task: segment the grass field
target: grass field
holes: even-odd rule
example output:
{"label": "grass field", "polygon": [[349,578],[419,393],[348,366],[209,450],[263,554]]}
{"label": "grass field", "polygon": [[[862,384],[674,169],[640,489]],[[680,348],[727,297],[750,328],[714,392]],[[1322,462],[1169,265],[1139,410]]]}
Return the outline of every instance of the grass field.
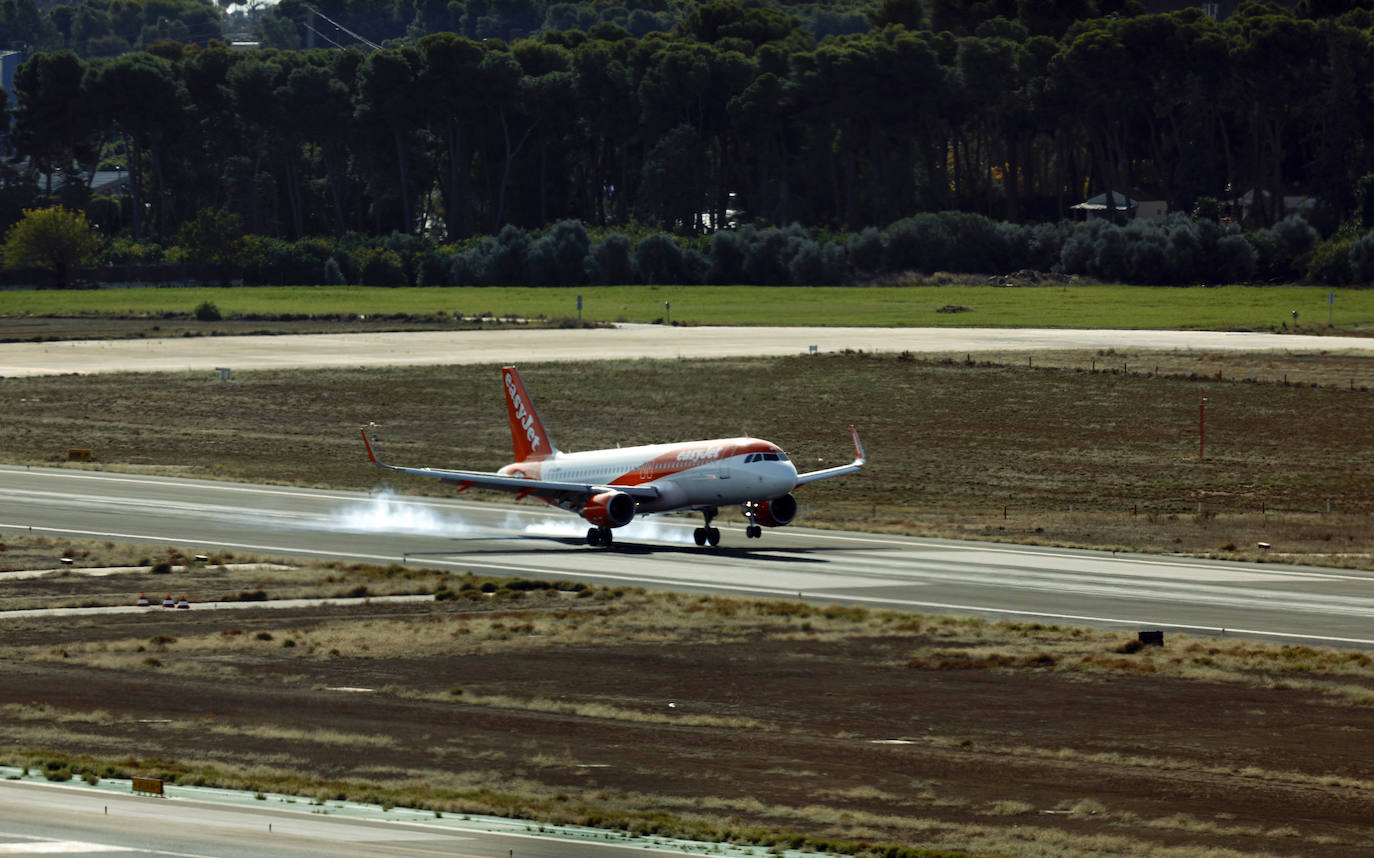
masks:
{"label": "grass field", "polygon": [[[746,434],[772,439],[791,452],[802,470],[838,463],[850,457],[847,426],[859,425],[871,463],[860,475],[805,486],[797,492],[807,524],[922,534],[1255,558],[1259,541],[1274,546],[1264,556],[1368,567],[1374,547],[1374,463],[1369,456],[1369,429],[1374,423],[1374,360],[1328,355],[1287,362],[1276,356],[1130,355],[1115,352],[996,363],[835,354],[768,359],[589,362],[523,366],[525,380],[559,447],[569,450]],[[400,493],[446,493],[438,482],[381,474],[367,464],[356,429],[372,420],[380,423],[381,456],[397,464],[495,469],[509,460],[510,441],[496,367],[427,367],[362,370],[237,372],[227,384],[202,374],[126,374],[0,379],[7,403],[5,462],[54,464],[71,448],[92,449],[98,467],[366,490],[388,480]],[[1198,458],[1199,397],[1207,394],[1206,457]]]}
{"label": "grass field", "polygon": [[1300,329],[1310,332],[1328,329],[1357,332],[1374,329],[1374,290],[1335,290],[1335,305],[1327,306],[1328,289],[1318,287],[1246,286],[1170,288],[1074,284],[1046,286],[931,285],[866,287],[692,287],[442,288],[295,287],[229,288],[145,288],[66,291],[0,291],[0,317],[94,315],[110,314],[145,317],[189,313],[208,300],[225,315],[437,314],[557,319],[578,318],[577,296],[583,296],[583,319],[590,321],[666,321],[687,324],[769,325],[1065,327],[1082,328],[1260,330],[1293,329],[1292,310],[1297,310]]}

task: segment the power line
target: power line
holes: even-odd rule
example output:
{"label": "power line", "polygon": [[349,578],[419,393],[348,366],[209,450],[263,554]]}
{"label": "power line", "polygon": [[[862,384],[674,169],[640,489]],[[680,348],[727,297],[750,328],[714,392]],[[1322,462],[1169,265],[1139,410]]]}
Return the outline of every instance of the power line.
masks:
{"label": "power line", "polygon": [[[375,51],[379,51],[383,48],[376,43],[352,31],[325,15],[313,5],[306,4],[307,9],[344,33],[352,37],[359,42],[369,47]],[[319,33],[307,24],[306,26],[314,32]]]}

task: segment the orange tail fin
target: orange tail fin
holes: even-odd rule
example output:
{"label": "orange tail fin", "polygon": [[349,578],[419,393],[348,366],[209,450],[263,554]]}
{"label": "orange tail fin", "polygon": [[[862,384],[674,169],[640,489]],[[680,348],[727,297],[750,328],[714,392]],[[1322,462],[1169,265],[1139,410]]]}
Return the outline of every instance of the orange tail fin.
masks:
{"label": "orange tail fin", "polygon": [[514,366],[506,366],[502,372],[516,462],[543,460],[557,452],[524,386],[518,371]]}

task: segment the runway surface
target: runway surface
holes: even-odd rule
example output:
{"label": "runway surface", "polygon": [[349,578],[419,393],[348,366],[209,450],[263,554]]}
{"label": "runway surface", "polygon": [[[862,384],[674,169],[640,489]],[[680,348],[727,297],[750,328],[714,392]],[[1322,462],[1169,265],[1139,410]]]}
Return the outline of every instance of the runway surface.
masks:
{"label": "runway surface", "polygon": [[528,362],[565,360],[786,355],[847,349],[927,353],[951,353],[1041,350],[1116,349],[1307,352],[1374,352],[1374,338],[1309,336],[1245,332],[981,328],[677,327],[654,325],[623,325],[611,329],[415,332],[68,341],[36,343],[0,343],[0,377],[123,371],[210,371],[221,366],[232,370]]}
{"label": "runway surface", "polygon": [[690,539],[697,517],[646,518],[616,532],[617,545],[611,552],[582,545],[586,522],[533,505],[511,506],[105,473],[62,469],[0,467],[0,533],[24,532],[181,546],[209,553],[220,550],[379,563],[401,562],[438,569],[800,599],[930,613],[953,613],[1110,627],[1165,629],[1366,647],[1374,646],[1374,573],[964,542],[789,528],[767,529],[760,540],[745,540],[742,528],[723,528],[723,544],[717,549],[697,548]]}

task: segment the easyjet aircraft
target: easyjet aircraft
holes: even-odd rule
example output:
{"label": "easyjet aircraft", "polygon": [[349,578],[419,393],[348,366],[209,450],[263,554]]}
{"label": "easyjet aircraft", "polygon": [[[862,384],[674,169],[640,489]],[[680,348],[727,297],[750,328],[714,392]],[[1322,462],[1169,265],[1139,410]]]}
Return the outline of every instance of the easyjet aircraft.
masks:
{"label": "easyjet aircraft", "polygon": [[799,506],[791,492],[797,485],[857,472],[866,462],[857,431],[851,427],[856,457],[850,464],[799,474],[784,451],[768,441],[747,437],[564,453],[556,450],[514,366],[501,370],[516,459],[496,472],[401,467],[385,464],[377,459],[366,428],[362,432],[370,460],[381,468],[454,482],[460,491],[473,486],[517,492],[517,498],[533,496],[583,517],[591,524],[586,537],[588,545],[612,546],[612,529],[629,524],[637,514],[694,511],[702,513],[706,524],[693,532],[696,545],[718,545],[721,531],[710,525],[720,506],[739,503],[748,521],[747,538],[760,538],[763,527],[787,526],[795,517]]}

